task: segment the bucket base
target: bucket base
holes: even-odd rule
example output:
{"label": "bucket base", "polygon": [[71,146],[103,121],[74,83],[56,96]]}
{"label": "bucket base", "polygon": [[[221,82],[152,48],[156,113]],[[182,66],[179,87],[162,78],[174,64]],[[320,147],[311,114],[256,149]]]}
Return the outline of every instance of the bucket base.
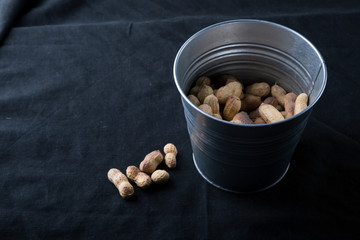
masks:
{"label": "bucket base", "polygon": [[258,190],[247,192],[238,191],[226,188],[223,187],[216,184],[210,180],[202,173],[197,164],[195,158],[194,153],[193,155],[193,160],[196,168],[202,177],[208,182],[212,185],[222,190],[229,192],[241,194],[250,194],[260,192],[268,189],[274,186],[282,180],[282,179],[286,174],[289,168],[290,164],[290,162],[288,165],[282,176],[273,183],[266,187]]}

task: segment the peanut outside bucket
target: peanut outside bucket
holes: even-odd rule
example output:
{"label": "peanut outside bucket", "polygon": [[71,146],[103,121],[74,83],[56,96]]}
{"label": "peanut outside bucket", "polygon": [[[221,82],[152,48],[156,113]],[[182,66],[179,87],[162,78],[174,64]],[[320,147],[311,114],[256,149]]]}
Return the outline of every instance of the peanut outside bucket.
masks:
{"label": "peanut outside bucket", "polygon": [[[289,167],[291,158],[298,143],[314,106],[321,96],[326,86],[327,76],[326,66],[322,57],[316,48],[300,34],[284,26],[266,21],[245,19],[222,22],[208,27],[196,33],[185,42],[178,52],[174,62],[173,74],[176,85],[181,96],[184,112],[193,152],[193,160],[197,169],[203,178],[213,185],[227,191],[243,193],[250,193],[264,190],[278,183],[286,173]],[[232,74],[245,84],[264,81],[272,85],[276,82],[287,91],[292,91],[298,94],[305,91],[309,96],[309,106],[303,111],[290,118],[276,123],[253,125],[240,125],[216,118],[203,112],[188,100],[187,94],[194,81],[200,76],[215,76],[220,74]]]}

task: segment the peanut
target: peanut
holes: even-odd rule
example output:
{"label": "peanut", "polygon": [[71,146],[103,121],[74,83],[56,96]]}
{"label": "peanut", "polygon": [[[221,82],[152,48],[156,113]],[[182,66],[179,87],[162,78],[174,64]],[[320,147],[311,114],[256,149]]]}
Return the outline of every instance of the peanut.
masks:
{"label": "peanut", "polygon": [[219,103],[217,97],[213,94],[209,95],[204,99],[204,104],[206,104],[210,106],[212,110],[213,115],[214,114],[218,114],[220,113],[219,110]]}
{"label": "peanut", "polygon": [[192,95],[196,96],[199,92],[202,87],[203,86],[197,85],[196,85],[190,89],[189,94]]}
{"label": "peanut", "polygon": [[240,97],[232,96],[231,98],[230,96],[226,102],[223,112],[224,119],[231,121],[233,118],[239,111],[241,107],[241,102],[239,98]]}
{"label": "peanut", "polygon": [[190,94],[189,96],[188,94],[188,98],[196,107],[197,105],[197,107],[201,105],[201,104],[198,98],[194,95]]}
{"label": "peanut", "polygon": [[164,149],[165,157],[165,163],[167,166],[167,167],[171,168],[171,169],[176,167],[177,162],[176,161],[177,149],[174,144],[170,143],[169,143],[165,145],[163,151]]}
{"label": "peanut", "polygon": [[284,105],[285,111],[286,112],[285,119],[292,117],[294,114],[295,103],[296,97],[297,97],[295,93],[291,92],[285,95],[285,101]]}
{"label": "peanut", "polygon": [[249,117],[249,116],[246,112],[242,111],[242,112],[237,113],[233,118],[231,122],[242,124],[253,124],[253,122]]}
{"label": "peanut", "polygon": [[140,171],[150,174],[154,172],[157,167],[163,160],[163,156],[159,150],[155,150],[146,155],[144,159],[140,164],[140,168],[139,166]]}
{"label": "peanut", "polygon": [[250,94],[245,94],[245,96],[241,101],[241,111],[249,112],[256,109],[261,103],[261,97]]}
{"label": "peanut", "polygon": [[266,123],[271,123],[279,121],[284,120],[284,118],[278,110],[273,106],[269,104],[262,104],[261,106],[260,104],[259,111],[260,115]]}
{"label": "peanut", "polygon": [[260,117],[259,108],[258,108],[253,111],[249,113],[250,120],[251,118],[253,121],[257,118]]}
{"label": "peanut", "polygon": [[219,114],[213,114],[213,116],[219,119],[223,119],[221,115]]}
{"label": "peanut", "polygon": [[242,86],[239,82],[235,81],[234,82],[230,82],[217,90],[215,96],[217,97],[220,104],[225,104],[228,98],[232,96],[240,97],[242,92]]}
{"label": "peanut", "polygon": [[263,118],[259,117],[257,117],[254,121],[255,124],[265,124],[266,123]]}
{"label": "peanut", "polygon": [[273,105],[276,109],[278,105],[278,102],[276,98],[271,96],[269,97],[268,97],[262,102],[266,104],[270,104]]}
{"label": "peanut", "polygon": [[261,83],[255,83],[248,86],[247,85],[246,92],[246,93],[261,97],[265,97],[269,95],[270,91],[270,85],[268,83],[264,82],[259,82]]}
{"label": "peanut", "polygon": [[295,101],[294,115],[299,113],[304,110],[307,106],[308,99],[308,95],[306,93],[302,93],[298,95]]}
{"label": "peanut", "polygon": [[219,103],[222,104],[226,103],[226,101],[232,94],[232,89],[231,89],[226,85],[220,88],[216,91],[215,95],[218,99]]}
{"label": "peanut", "polygon": [[128,166],[126,170],[126,174],[128,178],[134,182],[137,186],[142,188],[144,189],[148,188],[151,184],[152,182],[150,176],[145,173],[140,171],[136,166]]}
{"label": "peanut", "polygon": [[122,197],[126,199],[132,197],[134,194],[134,189],[132,185],[130,183],[125,175],[119,170],[115,168],[111,168],[108,172],[107,176],[108,176],[109,181],[113,183],[117,189],[118,189],[121,196]]}
{"label": "peanut", "polygon": [[286,116],[286,111],[280,111],[280,112],[285,119]]}
{"label": "peanut", "polygon": [[240,97],[241,96],[243,87],[241,83],[237,81],[231,81],[226,84],[226,86],[228,86],[231,90],[232,88],[232,96]]}
{"label": "peanut", "polygon": [[203,104],[199,106],[199,109],[208,114],[211,115],[213,114],[212,109],[209,105],[205,104]]}
{"label": "peanut", "polygon": [[202,76],[198,78],[196,82],[196,86],[210,85],[211,83],[211,82],[210,78],[205,76]]}
{"label": "peanut", "polygon": [[152,173],[151,178],[154,183],[160,184],[164,183],[169,180],[170,176],[168,172],[164,170],[157,170]]}
{"label": "peanut", "polygon": [[204,103],[204,99],[209,95],[213,94],[213,90],[210,86],[206,85],[203,85],[199,91],[197,95],[197,97],[201,103]]}
{"label": "peanut", "polygon": [[271,88],[271,95],[277,99],[279,104],[284,107],[285,103],[284,104],[285,100],[285,98],[284,100],[286,93],[286,91],[281,87],[276,84],[274,84]]}
{"label": "peanut", "polygon": [[243,88],[243,85],[234,77],[232,78],[227,79],[225,85],[231,82],[236,82],[240,83],[242,88]]}

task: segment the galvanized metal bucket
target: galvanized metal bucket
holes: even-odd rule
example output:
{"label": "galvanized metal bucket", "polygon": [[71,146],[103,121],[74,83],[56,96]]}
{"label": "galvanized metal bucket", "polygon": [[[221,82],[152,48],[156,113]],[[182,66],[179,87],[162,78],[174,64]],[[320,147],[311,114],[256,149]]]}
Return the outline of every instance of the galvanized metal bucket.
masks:
{"label": "galvanized metal bucket", "polygon": [[[188,39],[179,50],[175,59],[173,72],[176,85],[181,96],[185,116],[192,146],[194,163],[200,174],[210,183],[224,190],[233,192],[248,193],[262,191],[274,185],[281,180],[286,173],[295,149],[299,141],[315,103],[319,100],[325,88],[327,77],[326,67],[323,59],[319,52],[308,40],[298,33],[281,25],[266,21],[245,19],[222,22],[208,27],[198,32]],[[212,77],[221,74],[232,74],[245,84],[256,81],[265,81],[271,84],[277,83],[288,91],[292,91],[298,94],[305,91],[309,96],[309,105],[307,109],[296,115],[280,122],[256,125],[240,125],[216,118],[201,111],[187,99],[187,93],[197,77],[204,75]]]}

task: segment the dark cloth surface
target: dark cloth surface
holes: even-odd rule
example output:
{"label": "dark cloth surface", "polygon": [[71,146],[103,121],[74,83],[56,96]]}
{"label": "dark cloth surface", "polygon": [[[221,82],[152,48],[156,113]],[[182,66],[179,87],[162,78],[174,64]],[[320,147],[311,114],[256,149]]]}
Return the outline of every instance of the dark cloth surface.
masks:
{"label": "dark cloth surface", "polygon": [[[1,239],[357,239],[360,235],[360,154],[359,73],[360,3],[356,1],[238,1],[124,1],[106,0],[102,1],[44,0],[33,1],[0,0],[0,235]],[[194,33],[205,27],[218,22],[240,18],[263,19],[287,26],[302,34],[316,46],[324,57],[328,70],[328,82],[325,92],[315,107],[293,157],[289,171],[280,183],[266,191],[250,195],[239,195],[222,191],[207,183],[199,174],[193,164],[190,143],[180,97],[173,80],[172,69],[174,58],[181,45]],[[166,184],[143,191],[135,186],[135,199],[128,201],[123,200],[107,178],[107,171],[114,166],[124,172],[128,165],[138,165],[148,152],[161,148],[168,142],[173,142],[179,149],[178,167],[169,171],[172,179]]]}

